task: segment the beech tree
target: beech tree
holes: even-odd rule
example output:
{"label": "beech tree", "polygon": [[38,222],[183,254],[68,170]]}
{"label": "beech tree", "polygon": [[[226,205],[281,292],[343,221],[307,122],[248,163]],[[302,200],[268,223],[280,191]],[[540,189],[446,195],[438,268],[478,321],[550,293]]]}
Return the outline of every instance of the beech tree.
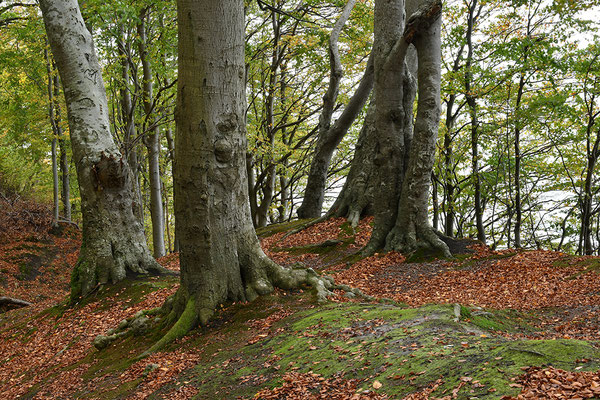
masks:
{"label": "beech tree", "polygon": [[[441,50],[441,11],[442,5],[440,1],[375,1],[375,37],[374,50],[375,88],[374,98],[366,120],[374,126],[364,128],[357,146],[357,152],[348,178],[351,183],[347,183],[333,207],[335,213],[347,213],[353,224],[357,223],[359,215],[369,208],[370,201],[375,217],[373,234],[364,251],[368,255],[382,248],[410,253],[420,247],[432,248],[446,255],[450,255],[448,247],[434,232],[428,221],[428,201],[430,180],[434,162],[440,110]],[[414,46],[418,58],[418,103],[416,119],[413,126],[413,105],[417,91],[417,86],[413,74],[414,60],[409,46]],[[405,15],[411,16],[404,22]]]}
{"label": "beech tree", "polygon": [[48,38],[64,89],[73,154],[76,167],[81,198],[81,207],[83,218],[83,242],[79,258],[72,275],[71,301],[83,295],[87,295],[99,285],[122,280],[129,274],[163,273],[167,271],[154,260],[148,249],[142,226],[133,213],[135,206],[132,194],[130,173],[126,158],[122,156],[113,140],[109,127],[108,108],[101,70],[94,48],[92,37],[83,20],[76,0],[41,0],[40,4]]}
{"label": "beech tree", "polygon": [[251,220],[246,170],[245,83],[244,40],[244,3],[240,0],[178,0],[178,59],[179,69],[176,121],[174,180],[176,232],[180,248],[181,286],[171,301],[165,304],[164,311],[168,313],[167,322],[177,321],[168,333],[151,350],[158,349],[166,342],[183,335],[197,324],[206,324],[218,305],[228,301],[251,301],[258,296],[269,293],[276,287],[290,289],[306,284],[316,288],[318,297],[323,300],[334,284],[330,278],[318,276],[313,270],[301,268],[291,269],[280,266],[268,258],[262,251]]}

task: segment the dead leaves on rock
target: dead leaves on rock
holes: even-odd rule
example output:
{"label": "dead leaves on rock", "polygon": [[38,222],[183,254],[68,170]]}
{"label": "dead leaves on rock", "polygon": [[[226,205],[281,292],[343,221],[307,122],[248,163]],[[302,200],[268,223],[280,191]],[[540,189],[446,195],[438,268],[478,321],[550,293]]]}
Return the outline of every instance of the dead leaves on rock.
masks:
{"label": "dead leaves on rock", "polygon": [[[357,389],[361,381],[354,379],[345,379],[342,374],[327,379],[320,375],[312,372],[304,373],[290,372],[283,375],[283,382],[281,386],[271,389],[263,389],[254,396],[254,399],[267,400],[385,400],[389,398],[385,395],[368,390],[358,392]],[[372,386],[376,388],[381,388],[381,383]]]}
{"label": "dead leaves on rock", "polygon": [[572,372],[550,367],[546,368],[536,367],[531,367],[526,369],[525,374],[518,378],[513,386],[522,388],[521,393],[517,397],[503,396],[503,400],[545,399],[552,400],[562,400],[564,399],[577,400],[596,398],[600,397],[600,372]]}

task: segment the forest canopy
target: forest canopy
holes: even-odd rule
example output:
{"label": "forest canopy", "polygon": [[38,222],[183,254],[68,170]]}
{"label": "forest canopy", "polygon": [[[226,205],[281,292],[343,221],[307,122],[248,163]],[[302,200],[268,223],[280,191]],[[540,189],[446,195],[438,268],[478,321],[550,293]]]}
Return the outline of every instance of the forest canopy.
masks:
{"label": "forest canopy", "polygon": [[[441,115],[428,203],[429,223],[447,236],[483,238],[491,247],[541,247],[582,254],[598,253],[600,244],[597,161],[600,149],[600,128],[598,124],[599,46],[596,2],[544,1],[480,1],[448,1],[442,9]],[[256,227],[294,219],[303,202],[314,156],[323,146],[318,139],[341,117],[364,80],[373,43],[374,4],[370,1],[340,2],[311,1],[302,3],[248,1],[245,5],[247,172],[252,219]],[[175,249],[172,164],[174,149],[174,115],[177,72],[177,21],[174,2],[101,2],[90,0],[82,3],[82,13],[94,39],[107,91],[111,135],[132,166],[134,189],[140,205],[136,212],[144,224],[150,245],[158,256]],[[1,144],[0,171],[4,187],[49,201],[53,194],[52,151],[54,145],[60,177],[60,218],[68,217],[67,205],[73,207],[73,219],[81,221],[81,201],[73,162],[61,83],[47,42],[39,9],[34,3],[3,1],[0,10],[0,94]],[[319,215],[329,210],[342,190],[357,150],[366,146],[358,137],[367,127],[368,96],[342,135],[337,135],[326,169]],[[373,213],[370,201],[355,197],[347,215]],[[331,43],[335,42],[337,64],[333,63]],[[334,96],[330,96],[334,77],[338,77]]]}

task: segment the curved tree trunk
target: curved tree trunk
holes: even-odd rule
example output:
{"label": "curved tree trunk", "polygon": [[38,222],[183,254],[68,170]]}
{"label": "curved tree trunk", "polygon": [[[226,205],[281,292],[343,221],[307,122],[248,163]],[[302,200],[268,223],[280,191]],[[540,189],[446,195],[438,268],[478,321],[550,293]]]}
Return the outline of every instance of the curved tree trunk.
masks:
{"label": "curved tree trunk", "polygon": [[[440,58],[441,2],[437,0],[416,2],[409,2],[406,15],[411,15],[403,34],[401,30],[405,6],[403,0],[376,2],[375,17],[375,93],[346,184],[328,215],[347,215],[352,223],[356,224],[360,216],[369,206],[351,199],[356,192],[362,200],[373,201],[374,223],[373,235],[362,253],[370,254],[382,248],[411,252],[422,246],[436,250],[448,256],[448,248],[435,234],[428,221],[428,205],[429,187],[435,154],[440,108]],[[418,52],[419,98],[416,124],[413,128],[413,108],[416,92],[416,84],[409,67],[413,65],[409,45],[414,44]]]}
{"label": "curved tree trunk", "polygon": [[320,216],[324,199],[328,169],[333,154],[364,106],[368,98],[373,86],[374,71],[373,66],[373,56],[369,57],[366,69],[357,89],[340,116],[332,126],[331,122],[338,94],[340,82],[343,76],[343,72],[339,54],[338,44],[339,36],[343,27],[348,19],[356,1],[350,0],[346,5],[340,17],[337,21],[330,35],[329,44],[330,72],[330,80],[328,89],[323,99],[324,105],[319,121],[319,134],[309,173],[306,187],[302,204],[297,211],[299,218],[316,218]]}
{"label": "curved tree trunk", "polygon": [[173,300],[164,307],[169,313],[167,323],[179,318],[169,333],[149,351],[153,351],[175,338],[184,334],[197,323],[206,324],[218,305],[228,301],[251,301],[259,295],[270,293],[275,286],[289,289],[305,283],[318,287],[322,297],[327,293],[326,286],[331,286],[331,281],[318,277],[312,270],[283,268],[266,257],[261,248],[252,224],[247,190],[245,113],[244,54],[244,13],[243,2],[236,0],[178,0],[179,69],[174,181],[176,232],[180,245],[181,285]]}
{"label": "curved tree trunk", "polygon": [[41,0],[40,4],[48,37],[64,88],[74,158],[82,201],[83,227],[83,242],[79,258],[72,275],[71,300],[75,300],[80,296],[88,294],[98,285],[121,280],[129,273],[167,272],[152,257],[148,250],[142,227],[134,216],[129,167],[114,142],[109,129],[108,107],[100,68],[95,52],[91,35],[85,25],[76,0]]}

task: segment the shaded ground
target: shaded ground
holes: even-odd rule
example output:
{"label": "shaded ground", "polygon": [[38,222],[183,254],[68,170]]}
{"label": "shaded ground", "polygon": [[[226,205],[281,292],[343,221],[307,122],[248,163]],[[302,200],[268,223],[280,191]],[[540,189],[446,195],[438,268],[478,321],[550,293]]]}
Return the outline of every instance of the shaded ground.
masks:
{"label": "shaded ground", "polygon": [[[141,360],[135,359],[166,332],[153,318],[141,336],[129,336],[98,352],[92,345],[93,339],[140,311],[158,307],[177,289],[177,278],[157,278],[127,282],[95,292],[87,301],[68,310],[63,302],[68,291],[69,273],[80,243],[76,231],[56,238],[39,225],[21,228],[14,241],[9,234],[0,245],[0,294],[34,302],[34,306],[0,313],[0,398],[196,399],[482,399],[515,398],[520,393],[527,398],[590,398],[600,394],[600,352],[597,347],[600,336],[600,285],[597,258],[577,258],[551,252],[492,252],[480,245],[475,252],[456,261],[407,262],[399,253],[378,254],[363,260],[355,254],[370,237],[370,220],[363,220],[355,232],[341,219],[335,219],[283,238],[294,224],[261,230],[263,248],[276,260],[287,265],[299,261],[335,276],[337,281],[359,287],[365,292],[388,301],[366,304],[338,295],[327,306],[317,307],[309,293],[280,291],[249,304],[226,304],[208,328],[197,330],[163,351]],[[179,269],[176,254],[159,260],[170,269]]]}

